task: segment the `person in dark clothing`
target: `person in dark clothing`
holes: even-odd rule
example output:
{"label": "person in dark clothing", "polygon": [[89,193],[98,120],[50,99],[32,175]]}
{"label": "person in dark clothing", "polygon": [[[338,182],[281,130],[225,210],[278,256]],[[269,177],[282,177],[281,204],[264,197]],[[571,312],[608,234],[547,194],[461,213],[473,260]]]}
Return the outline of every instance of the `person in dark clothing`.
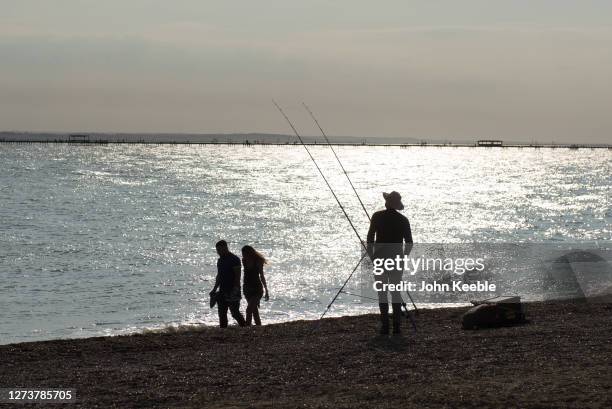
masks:
{"label": "person in dark clothing", "polygon": [[240,310],[240,302],[241,298],[240,291],[240,285],[241,265],[240,260],[237,256],[230,252],[226,241],[222,240],[216,243],[216,250],[219,256],[217,263],[217,274],[214,286],[211,292],[212,296],[219,288],[219,293],[217,297],[217,302],[220,326],[222,328],[226,328],[228,324],[227,311],[230,310],[232,316],[240,326],[245,326],[246,322]]}
{"label": "person in dark clothing", "polygon": [[[401,195],[394,191],[390,193],[383,193],[386,209],[375,213],[372,216],[367,238],[368,251],[373,259],[380,258],[386,259],[404,255],[409,253],[413,242],[410,224],[408,219],[397,211],[404,209],[401,199]],[[401,307],[403,300],[399,291],[391,292],[393,315],[393,334],[401,334]],[[379,291],[378,294],[382,325],[380,333],[385,335],[389,333],[389,307],[387,291]],[[398,284],[402,277],[402,271],[394,268],[386,271],[374,279],[383,283]],[[404,241],[407,245],[404,250]]]}
{"label": "person in dark clothing", "polygon": [[258,252],[251,246],[246,245],[242,249],[244,272],[243,289],[243,293],[247,301],[246,316],[246,325],[250,325],[253,318],[256,325],[261,325],[259,313],[259,304],[261,299],[264,295],[265,288],[265,300],[269,301],[269,294],[266,281],[264,275],[263,267],[267,262],[264,256]]}

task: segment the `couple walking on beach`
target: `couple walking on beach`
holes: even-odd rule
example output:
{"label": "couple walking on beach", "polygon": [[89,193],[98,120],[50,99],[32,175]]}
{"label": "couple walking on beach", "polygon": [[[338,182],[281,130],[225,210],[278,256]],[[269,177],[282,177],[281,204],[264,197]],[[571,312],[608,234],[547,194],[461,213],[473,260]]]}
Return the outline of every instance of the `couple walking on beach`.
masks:
{"label": "couple walking on beach", "polygon": [[[216,302],[218,309],[220,327],[225,328],[228,324],[227,314],[229,309],[232,316],[240,326],[249,326],[254,319],[255,325],[261,325],[261,320],[259,314],[259,304],[262,297],[269,301],[269,294],[264,274],[263,267],[267,262],[264,256],[249,245],[242,247],[242,264],[240,258],[231,252],[225,240],[220,240],[215,246],[219,257],[217,264],[217,274],[214,286],[210,294],[212,308]],[[242,291],[247,302],[246,320],[240,311],[241,291],[240,287],[241,277],[241,263],[244,268],[244,275]]]}

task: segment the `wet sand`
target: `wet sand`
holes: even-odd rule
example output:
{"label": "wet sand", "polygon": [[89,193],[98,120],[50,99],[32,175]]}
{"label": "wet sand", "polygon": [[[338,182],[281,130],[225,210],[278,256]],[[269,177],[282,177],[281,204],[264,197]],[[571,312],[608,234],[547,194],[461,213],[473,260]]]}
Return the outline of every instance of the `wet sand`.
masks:
{"label": "wet sand", "polygon": [[529,324],[513,327],[468,331],[461,330],[460,317],[465,309],[422,310],[417,319],[419,332],[415,335],[406,320],[402,337],[377,337],[378,318],[373,315],[325,319],[317,330],[314,322],[302,321],[260,327],[219,329],[213,328],[174,334],[157,334],[26,343],[0,346],[0,387],[74,387],[78,398],[77,404],[34,405],[30,407],[95,408],[231,408],[235,407],[276,408],[397,408],[401,407],[430,408],[496,408],[500,407],[543,408],[547,407],[612,408],[612,304],[579,303],[537,304],[525,305]]}

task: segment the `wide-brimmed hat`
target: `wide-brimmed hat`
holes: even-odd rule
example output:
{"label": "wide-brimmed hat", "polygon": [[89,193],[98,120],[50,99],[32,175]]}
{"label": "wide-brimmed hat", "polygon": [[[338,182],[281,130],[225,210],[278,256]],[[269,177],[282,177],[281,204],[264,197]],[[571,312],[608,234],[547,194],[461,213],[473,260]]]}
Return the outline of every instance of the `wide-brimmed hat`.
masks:
{"label": "wide-brimmed hat", "polygon": [[398,192],[394,191],[393,191],[389,193],[383,193],[383,196],[385,200],[385,205],[386,207],[391,209],[400,210],[404,209],[404,206],[401,200],[401,196]]}

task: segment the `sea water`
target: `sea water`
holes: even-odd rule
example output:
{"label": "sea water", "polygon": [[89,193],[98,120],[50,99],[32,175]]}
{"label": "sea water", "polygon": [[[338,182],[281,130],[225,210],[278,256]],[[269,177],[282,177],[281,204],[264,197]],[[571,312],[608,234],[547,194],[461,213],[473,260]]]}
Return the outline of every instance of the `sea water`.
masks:
{"label": "sea water", "polygon": [[[317,318],[360,258],[358,240],[302,146],[146,145],[1,144],[0,149],[0,343],[122,334],[170,326],[217,323],[216,311],[208,308],[208,297],[216,272],[215,241],[225,239],[237,255],[244,244],[252,245],[270,259],[265,269],[271,300],[260,304],[263,323]],[[393,147],[349,146],[335,148],[370,214],[383,206],[382,191],[398,190],[403,196],[415,241],[427,243],[604,241],[612,239],[611,178],[612,151],[600,149],[561,149]],[[363,239],[369,222],[328,147],[318,146],[310,148]],[[376,306],[342,294],[334,304],[330,316],[376,312]]]}

